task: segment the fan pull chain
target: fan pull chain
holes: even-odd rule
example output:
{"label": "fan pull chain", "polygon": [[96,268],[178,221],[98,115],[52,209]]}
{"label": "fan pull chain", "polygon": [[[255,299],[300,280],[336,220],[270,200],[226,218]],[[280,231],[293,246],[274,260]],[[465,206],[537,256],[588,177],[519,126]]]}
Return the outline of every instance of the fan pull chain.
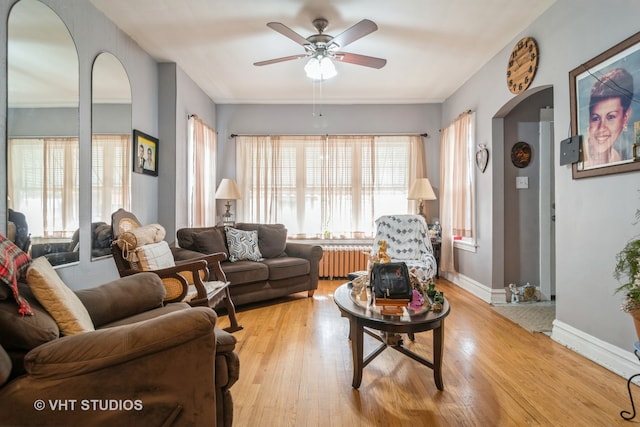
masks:
{"label": "fan pull chain", "polygon": [[318,109],[319,112],[317,116],[322,117],[321,105],[322,97],[322,79],[319,79],[321,80],[311,82],[313,86],[312,97],[313,103],[312,112],[312,116],[316,118],[316,84],[320,85],[319,86],[319,90],[318,90],[320,102]]}
{"label": "fan pull chain", "polygon": [[315,117],[316,115],[316,110],[315,112],[316,106],[316,82],[314,81],[312,81],[312,117]]}

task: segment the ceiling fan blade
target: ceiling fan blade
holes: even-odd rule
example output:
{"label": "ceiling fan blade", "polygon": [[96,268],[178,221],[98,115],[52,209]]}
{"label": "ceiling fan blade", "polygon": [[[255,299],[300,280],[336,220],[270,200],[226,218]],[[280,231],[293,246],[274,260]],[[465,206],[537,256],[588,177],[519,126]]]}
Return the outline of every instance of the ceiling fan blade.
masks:
{"label": "ceiling fan blade", "polygon": [[308,45],[309,43],[306,38],[303,37],[288,27],[281,23],[277,22],[268,22],[267,26],[285,36],[289,38],[295,42],[303,46]]}
{"label": "ceiling fan blade", "polygon": [[331,40],[331,44],[336,44],[340,49],[351,43],[377,30],[378,28],[376,24],[372,21],[367,19],[363,19],[363,20],[354,25],[335,37]]}
{"label": "ceiling fan blade", "polygon": [[385,59],[369,56],[350,53],[344,52],[336,52],[335,56],[335,60],[378,69],[383,68],[386,64],[387,60]]}
{"label": "ceiling fan blade", "polygon": [[305,54],[301,54],[297,55],[293,55],[285,57],[277,58],[269,60],[262,61],[256,62],[252,65],[258,66],[260,66],[267,65],[292,60],[299,59],[307,57],[307,55]]}

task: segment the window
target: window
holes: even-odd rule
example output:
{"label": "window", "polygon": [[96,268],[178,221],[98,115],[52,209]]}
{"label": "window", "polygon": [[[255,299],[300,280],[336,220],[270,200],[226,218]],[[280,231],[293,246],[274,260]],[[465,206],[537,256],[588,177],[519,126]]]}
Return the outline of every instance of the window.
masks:
{"label": "window", "polygon": [[110,221],[111,214],[119,208],[130,210],[130,184],[131,134],[94,134],[92,146],[92,221]]}
{"label": "window", "polygon": [[[79,183],[78,138],[72,137],[45,138],[9,138],[8,143],[8,193],[12,209],[22,212],[29,218],[30,233],[34,236],[62,238],[70,238],[79,226]],[[121,206],[128,210],[130,203],[130,134],[118,135],[94,135],[92,150],[92,206],[93,218],[110,218],[111,213]]]}
{"label": "window", "polygon": [[475,114],[471,112],[466,112],[461,115],[448,126],[442,130],[440,147],[441,193],[440,213],[442,226],[442,246],[441,267],[442,271],[454,271],[453,264],[453,250],[454,244],[475,248],[475,200],[474,183],[473,152],[475,145]]}
{"label": "window", "polygon": [[34,236],[70,238],[79,225],[79,215],[78,146],[78,137],[55,137],[53,138],[9,138],[8,143],[8,187],[9,207],[25,214],[29,221],[29,231]]}
{"label": "window", "polygon": [[326,136],[238,136],[236,148],[237,156],[237,177],[243,198],[238,205],[239,216],[245,222],[278,222],[286,225],[290,236],[302,238],[372,238],[375,218],[385,214],[407,213],[412,206],[407,199],[408,190],[413,179],[424,176],[424,157],[421,136],[330,135]]}

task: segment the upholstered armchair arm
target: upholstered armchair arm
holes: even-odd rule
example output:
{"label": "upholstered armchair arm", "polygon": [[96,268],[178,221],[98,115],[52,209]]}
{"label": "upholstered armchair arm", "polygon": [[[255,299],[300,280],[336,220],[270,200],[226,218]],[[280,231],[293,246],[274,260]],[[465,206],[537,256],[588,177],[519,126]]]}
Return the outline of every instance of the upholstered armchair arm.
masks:
{"label": "upholstered armchair arm", "polygon": [[310,263],[310,281],[311,289],[313,290],[317,289],[319,276],[319,263],[323,256],[323,250],[321,246],[301,243],[287,242],[285,249],[285,253],[289,256],[308,259]]}
{"label": "upholstered armchair arm", "polygon": [[[26,355],[24,363],[27,373],[35,378],[58,379],[90,373],[97,370],[105,369],[173,347],[179,346],[189,341],[213,334],[214,326],[217,320],[217,314],[212,310],[199,307],[173,312],[145,321],[63,337],[37,347]],[[213,339],[213,350],[215,354],[215,339]]]}
{"label": "upholstered armchair arm", "polygon": [[307,259],[311,261],[319,262],[323,255],[323,250],[321,246],[302,243],[287,242],[285,249],[285,253],[289,256],[294,257],[303,258]]}
{"label": "upholstered armchair arm", "polygon": [[422,255],[421,263],[429,267],[426,276],[430,279],[436,276],[437,272],[437,262],[435,256],[431,253],[426,253]]}

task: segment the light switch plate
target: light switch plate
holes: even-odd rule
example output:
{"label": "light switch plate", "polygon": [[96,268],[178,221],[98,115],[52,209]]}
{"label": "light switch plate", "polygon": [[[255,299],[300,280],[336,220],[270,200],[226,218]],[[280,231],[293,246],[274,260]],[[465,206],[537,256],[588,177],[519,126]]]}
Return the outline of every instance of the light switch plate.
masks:
{"label": "light switch plate", "polygon": [[528,182],[528,177],[526,176],[520,176],[516,177],[516,189],[526,189],[529,187]]}

